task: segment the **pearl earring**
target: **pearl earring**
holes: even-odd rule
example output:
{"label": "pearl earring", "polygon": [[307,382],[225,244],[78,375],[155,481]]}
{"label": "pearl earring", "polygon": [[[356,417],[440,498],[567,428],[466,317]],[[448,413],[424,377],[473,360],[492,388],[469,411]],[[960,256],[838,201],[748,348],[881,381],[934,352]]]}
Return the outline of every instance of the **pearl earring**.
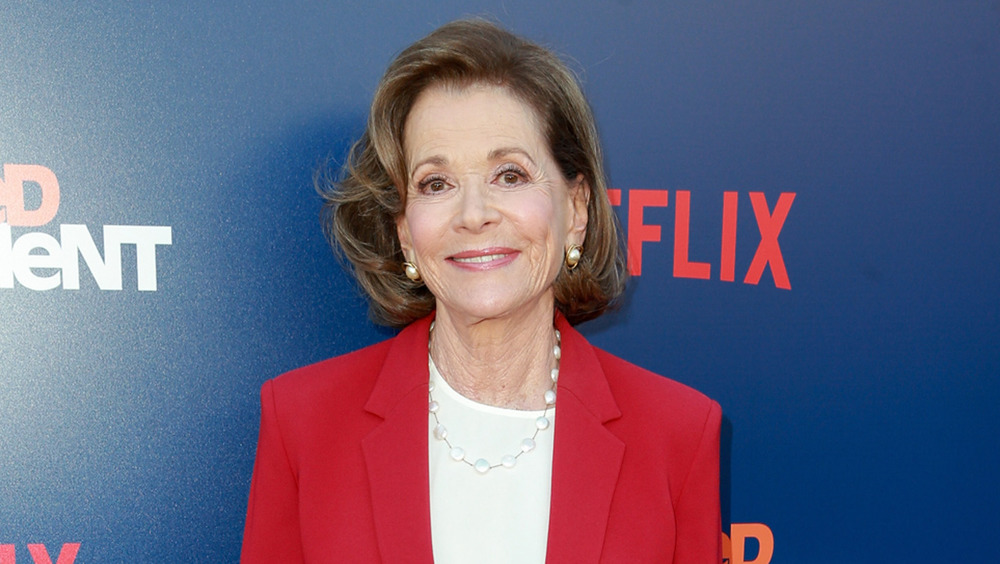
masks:
{"label": "pearl earring", "polygon": [[416,265],[411,262],[407,261],[403,263],[405,274],[409,280],[416,282],[421,279],[419,271]]}
{"label": "pearl earring", "polygon": [[581,258],[583,249],[580,245],[572,244],[567,248],[565,256],[565,263],[569,270],[573,270],[578,265]]}

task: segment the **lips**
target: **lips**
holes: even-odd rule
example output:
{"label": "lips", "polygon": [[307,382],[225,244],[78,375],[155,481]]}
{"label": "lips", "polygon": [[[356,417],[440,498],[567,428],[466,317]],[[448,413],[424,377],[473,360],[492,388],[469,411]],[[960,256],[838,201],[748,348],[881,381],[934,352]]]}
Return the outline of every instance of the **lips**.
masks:
{"label": "lips", "polygon": [[464,251],[448,257],[448,260],[459,266],[478,270],[498,267],[507,264],[515,259],[519,252],[513,249],[505,248],[491,248],[475,250]]}
{"label": "lips", "polygon": [[485,263],[504,258],[508,255],[502,254],[489,254],[491,255],[486,255],[471,257],[453,257],[452,260],[461,263]]}

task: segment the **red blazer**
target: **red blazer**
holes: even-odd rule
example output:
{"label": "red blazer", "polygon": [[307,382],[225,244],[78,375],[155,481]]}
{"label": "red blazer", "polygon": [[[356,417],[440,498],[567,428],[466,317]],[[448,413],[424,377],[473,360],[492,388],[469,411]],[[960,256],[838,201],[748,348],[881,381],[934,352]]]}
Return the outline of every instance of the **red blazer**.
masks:
{"label": "red blazer", "polygon": [[[349,354],[296,370],[265,383],[262,389],[262,418],[241,557],[243,563],[351,562],[432,563],[428,484],[427,363],[429,317],[411,324],[396,337]],[[721,560],[721,531],[719,497],[719,438],[721,411],[718,404],[690,388],[639,368],[592,346],[559,315],[562,351],[554,445],[547,563],[579,563],[598,562],[631,563],[719,564]]]}

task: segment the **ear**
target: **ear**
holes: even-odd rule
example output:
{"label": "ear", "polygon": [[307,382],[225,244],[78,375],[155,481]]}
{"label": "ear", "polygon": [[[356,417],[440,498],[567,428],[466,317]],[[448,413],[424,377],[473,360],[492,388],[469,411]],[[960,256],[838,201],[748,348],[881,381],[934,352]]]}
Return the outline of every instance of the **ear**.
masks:
{"label": "ear", "polygon": [[396,227],[397,235],[404,258],[408,261],[412,261],[412,239],[408,224],[404,215],[399,216],[396,220]]}
{"label": "ear", "polygon": [[590,186],[582,174],[579,174],[569,187],[570,191],[569,195],[571,207],[570,226],[568,237],[568,241],[573,244],[583,245],[586,235],[586,231],[588,223],[588,209],[591,193]]}

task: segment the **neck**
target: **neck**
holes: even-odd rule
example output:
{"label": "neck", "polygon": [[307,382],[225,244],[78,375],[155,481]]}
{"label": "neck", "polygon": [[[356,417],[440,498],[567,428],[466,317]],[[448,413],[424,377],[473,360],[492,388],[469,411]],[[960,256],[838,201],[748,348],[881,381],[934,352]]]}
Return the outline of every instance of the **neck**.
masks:
{"label": "neck", "polygon": [[442,376],[451,387],[463,395],[478,402],[500,407],[532,410],[545,409],[543,393],[552,387],[550,372],[556,366],[553,351],[555,340],[553,325],[554,310],[550,307],[543,311],[522,317],[463,322],[439,308],[430,342],[430,353]]}

